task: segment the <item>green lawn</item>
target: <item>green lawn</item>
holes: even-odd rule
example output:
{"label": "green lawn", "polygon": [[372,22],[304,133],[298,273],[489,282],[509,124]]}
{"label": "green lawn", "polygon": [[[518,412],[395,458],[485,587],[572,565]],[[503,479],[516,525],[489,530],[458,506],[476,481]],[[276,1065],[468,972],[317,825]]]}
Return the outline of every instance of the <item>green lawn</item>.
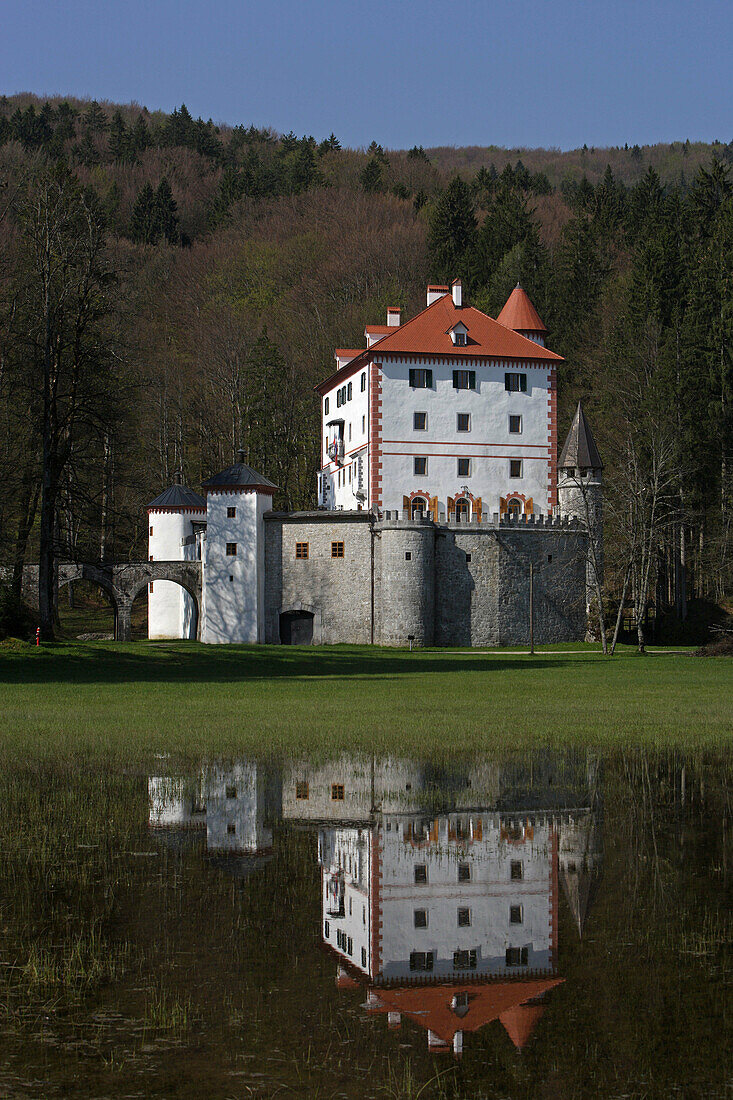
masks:
{"label": "green lawn", "polygon": [[562,647],[561,653],[511,654],[499,651],[393,650],[365,647],[294,648],[202,645],[195,643],[140,642],[136,643],[68,643],[42,648],[0,646],[0,713],[3,719],[2,745],[9,754],[92,753],[130,758],[154,751],[175,753],[301,751],[325,753],[346,747],[427,754],[574,742],[611,745],[629,741],[651,745],[724,746],[733,731],[733,660],[700,658],[683,651],[642,655],[625,648],[610,660],[584,646]]}

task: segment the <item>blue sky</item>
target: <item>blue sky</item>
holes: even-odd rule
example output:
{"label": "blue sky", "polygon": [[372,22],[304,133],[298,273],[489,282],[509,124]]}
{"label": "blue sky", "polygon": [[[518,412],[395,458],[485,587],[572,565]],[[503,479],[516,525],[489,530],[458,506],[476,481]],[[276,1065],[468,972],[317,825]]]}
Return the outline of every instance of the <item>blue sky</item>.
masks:
{"label": "blue sky", "polygon": [[419,0],[339,0],[208,0],[0,0],[0,92],[58,93],[142,104],[167,111],[184,101],[192,114],[227,122],[263,125],[323,137],[333,130],[345,145],[362,146],[374,139],[389,147],[437,144],[577,147],[678,140],[733,140],[733,2],[716,0],[650,2],[549,0]]}

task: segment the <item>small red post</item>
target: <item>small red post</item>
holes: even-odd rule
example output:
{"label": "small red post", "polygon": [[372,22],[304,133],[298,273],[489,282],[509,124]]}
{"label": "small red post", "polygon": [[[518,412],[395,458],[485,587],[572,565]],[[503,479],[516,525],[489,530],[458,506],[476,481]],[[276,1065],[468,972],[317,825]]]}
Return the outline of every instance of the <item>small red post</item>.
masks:
{"label": "small red post", "polygon": [[36,634],[36,647],[40,646],[40,627],[37,627]]}

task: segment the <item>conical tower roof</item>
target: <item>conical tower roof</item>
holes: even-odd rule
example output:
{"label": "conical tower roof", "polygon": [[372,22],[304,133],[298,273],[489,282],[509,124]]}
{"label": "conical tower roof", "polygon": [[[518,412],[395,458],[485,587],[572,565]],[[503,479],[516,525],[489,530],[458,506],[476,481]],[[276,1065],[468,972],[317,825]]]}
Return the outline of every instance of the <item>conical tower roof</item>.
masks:
{"label": "conical tower roof", "polygon": [[148,505],[148,509],[164,509],[168,510],[187,509],[196,509],[205,510],[206,502],[204,498],[187,487],[179,483],[175,483],[166,489]]}
{"label": "conical tower roof", "polygon": [[238,450],[236,463],[225,469],[203,482],[203,487],[205,491],[220,489],[242,489],[259,490],[265,493],[274,493],[278,486],[244,462],[244,451]]}
{"label": "conical tower roof", "polygon": [[506,327],[515,331],[541,333],[547,333],[547,329],[536,310],[526,292],[519,283],[512,292],[496,320]]}
{"label": "conical tower roof", "polygon": [[524,1048],[529,1040],[539,1020],[544,1013],[544,1005],[535,1003],[514,1006],[501,1014],[499,1018],[515,1047],[520,1050]]}
{"label": "conical tower roof", "polygon": [[573,467],[597,469],[603,469],[603,464],[591,431],[579,400],[574,419],[564,445],[560,459],[558,463],[558,468]]}

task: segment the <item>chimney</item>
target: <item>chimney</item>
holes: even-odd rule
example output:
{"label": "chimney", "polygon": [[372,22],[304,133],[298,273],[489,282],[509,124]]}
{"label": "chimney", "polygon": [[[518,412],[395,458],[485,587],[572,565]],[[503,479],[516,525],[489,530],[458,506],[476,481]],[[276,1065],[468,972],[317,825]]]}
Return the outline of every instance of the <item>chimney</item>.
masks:
{"label": "chimney", "polygon": [[390,1011],[388,1014],[388,1028],[392,1030],[401,1028],[401,1013],[394,1011]]}
{"label": "chimney", "polygon": [[454,306],[457,308],[462,308],[462,282],[460,278],[454,280],[451,286],[452,295]]}
{"label": "chimney", "polygon": [[179,469],[177,469],[174,474],[173,478],[174,484],[178,485],[182,484],[182,471]]}
{"label": "chimney", "polygon": [[236,452],[236,464],[244,464],[245,460],[245,453],[244,449],[238,449]]}
{"label": "chimney", "polygon": [[388,307],[387,312],[387,327],[399,327],[401,323],[401,311],[400,307]]}
{"label": "chimney", "polygon": [[459,1030],[455,1032],[453,1039],[453,1050],[455,1055],[461,1055],[463,1052],[463,1030]]}
{"label": "chimney", "polygon": [[430,306],[441,297],[449,292],[448,286],[444,285],[428,285],[427,290],[427,306]]}

